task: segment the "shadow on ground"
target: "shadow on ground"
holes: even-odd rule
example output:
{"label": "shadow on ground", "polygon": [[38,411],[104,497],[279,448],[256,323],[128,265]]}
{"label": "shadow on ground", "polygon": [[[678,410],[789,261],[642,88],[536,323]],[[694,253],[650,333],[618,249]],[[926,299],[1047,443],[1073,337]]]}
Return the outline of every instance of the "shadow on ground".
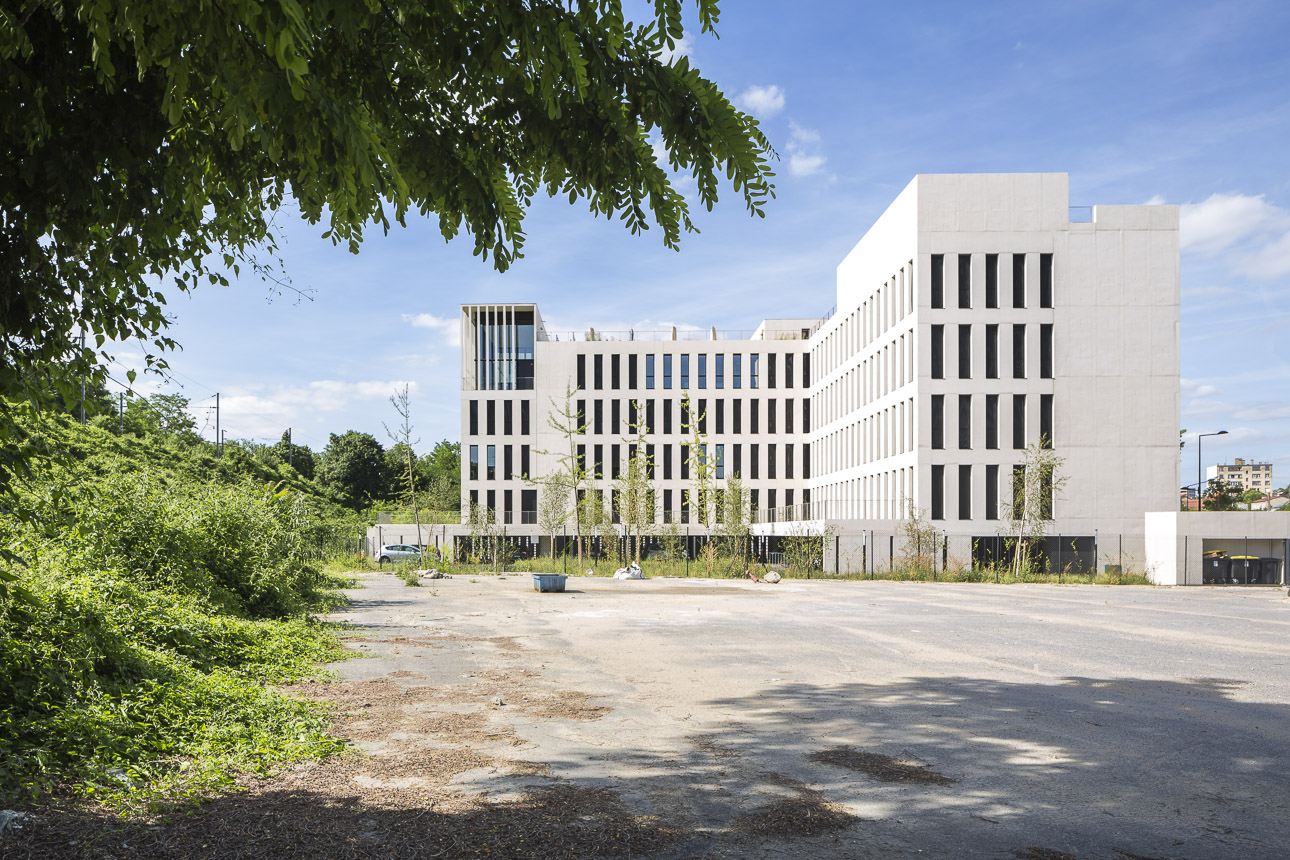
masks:
{"label": "shadow on ground", "polygon": [[[401,782],[398,761],[373,770],[362,757],[326,763],[292,778],[249,782],[246,792],[226,795],[155,821],[122,823],[104,814],[72,808],[43,811],[0,845],[5,857],[257,858],[262,857],[639,857],[922,856],[1173,858],[1281,858],[1287,838],[1285,762],[1290,760],[1290,707],[1240,700],[1238,683],[1214,678],[1177,682],[1070,678],[1059,682],[1019,684],[969,678],[917,678],[893,684],[776,684],[753,696],[707,702],[728,716],[726,724],[694,733],[672,754],[634,749],[630,735],[614,750],[543,761],[529,773],[501,770],[481,781],[495,801],[463,797],[450,782]],[[358,789],[355,782],[370,772],[401,790]]]}

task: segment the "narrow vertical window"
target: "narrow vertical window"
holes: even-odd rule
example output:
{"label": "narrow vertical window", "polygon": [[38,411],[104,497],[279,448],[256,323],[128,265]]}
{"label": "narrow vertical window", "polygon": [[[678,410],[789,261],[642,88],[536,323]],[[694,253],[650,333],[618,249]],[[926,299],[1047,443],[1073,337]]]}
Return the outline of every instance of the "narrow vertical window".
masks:
{"label": "narrow vertical window", "polygon": [[715,402],[715,434],[724,434],[724,399],[717,399]]}
{"label": "narrow vertical window", "polygon": [[469,404],[469,435],[474,436],[479,435],[479,400],[471,400]]}
{"label": "narrow vertical window", "polygon": [[611,402],[611,411],[610,430],[611,434],[618,435],[620,432],[620,401],[615,397]]}
{"label": "narrow vertical window", "polygon": [[774,444],[767,444],[767,476],[769,480],[775,480],[777,475],[776,470],[776,450],[777,446]]}
{"label": "narrow vertical window", "polygon": [[522,478],[527,478],[530,472],[530,445],[520,445],[520,473]]}
{"label": "narrow vertical window", "polygon": [[671,480],[673,475],[673,456],[672,451],[673,447],[670,443],[663,446],[663,476],[664,480]]}
{"label": "narrow vertical window", "polygon": [[792,398],[785,399],[784,414],[784,432],[789,434],[793,433],[793,418],[794,402]]}
{"label": "narrow vertical window", "polygon": [[682,354],[680,365],[680,389],[688,389],[690,385],[690,354]]}
{"label": "narrow vertical window", "polygon": [[1026,379],[1026,324],[1013,324],[1013,379]]}
{"label": "narrow vertical window", "polygon": [[672,410],[672,401],[665,399],[663,402],[663,431],[664,435],[669,435],[673,433]]}
{"label": "narrow vertical window", "polygon": [[576,417],[577,431],[580,434],[585,434],[587,427],[587,423],[586,400],[578,400],[577,403]]}
{"label": "narrow vertical window", "polygon": [[1040,254],[1040,308],[1053,308],[1053,253]]}
{"label": "narrow vertical window", "polygon": [[998,449],[998,416],[999,394],[986,394],[986,414],[985,419],[986,433],[985,448],[992,450]]}
{"label": "narrow vertical window", "polygon": [[944,326],[937,324],[931,326],[931,379],[944,379]]}
{"label": "narrow vertical window", "polygon": [[933,394],[931,398],[931,448],[936,449],[944,449],[944,394]]}
{"label": "narrow vertical window", "polygon": [[945,520],[944,505],[944,465],[933,465],[931,469],[931,520]]}
{"label": "narrow vertical window", "polygon": [[707,430],[707,399],[700,399],[698,402],[698,414],[697,421],[699,433],[706,434]]}
{"label": "narrow vertical window", "polygon": [[1053,394],[1042,394],[1040,402],[1040,442],[1042,448],[1053,448]]}
{"label": "narrow vertical window", "polygon": [[1026,445],[1026,394],[1013,394],[1013,448],[1018,450],[1025,449]]}
{"label": "narrow vertical window", "polygon": [[593,356],[593,384],[595,390],[603,390],[603,354],[597,354]]}
{"label": "narrow vertical window", "polygon": [[576,360],[577,365],[576,374],[577,388],[580,390],[586,390],[586,354],[578,354]]}
{"label": "narrow vertical window", "polygon": [[986,335],[985,352],[985,375],[987,379],[998,379],[998,358],[999,324],[987,324],[985,331]]}
{"label": "narrow vertical window", "polygon": [[576,462],[578,471],[582,472],[586,471],[586,444],[579,444],[576,449]]}
{"label": "narrow vertical window", "polygon": [[986,308],[993,309],[998,308],[998,270],[999,254],[987,254],[985,260],[986,265],[985,302]]}
{"label": "narrow vertical window", "polygon": [[1013,465],[1009,502],[1012,510],[1012,519],[1021,520],[1025,513],[1025,473],[1026,467],[1022,464]]}
{"label": "narrow vertical window", "polygon": [[634,390],[638,388],[638,357],[635,353],[628,355],[628,388]]}
{"label": "narrow vertical window", "polygon": [[680,480],[688,480],[690,475],[690,467],[689,463],[690,451],[690,446],[686,445],[680,445]]}
{"label": "narrow vertical window", "polygon": [[520,421],[521,431],[521,435],[530,435],[530,401],[525,400],[520,403],[520,412],[521,416]]}
{"label": "narrow vertical window", "polygon": [[733,463],[732,474],[735,476],[742,476],[742,462],[741,458],[742,448],[741,444],[733,444]]}
{"label": "narrow vertical window", "polygon": [[767,430],[768,434],[774,434],[776,431],[776,417],[777,413],[776,400],[772,398],[767,400]]}
{"label": "narrow vertical window", "polygon": [[794,446],[791,442],[784,446],[784,467],[785,479],[793,479],[794,475]]}
{"label": "narrow vertical window", "polygon": [[722,443],[715,445],[715,470],[717,479],[725,479],[725,455],[724,451],[725,447]]}
{"label": "narrow vertical window", "polygon": [[620,465],[621,447],[618,443],[611,446],[610,467],[610,478],[617,479],[620,474]]}
{"label": "narrow vertical window", "polygon": [[512,480],[513,476],[513,445],[505,445],[503,448],[503,480]]}
{"label": "narrow vertical window", "polygon": [[934,254],[931,258],[931,308],[944,308],[944,255]]}
{"label": "narrow vertical window", "polygon": [[960,450],[972,449],[972,413],[971,406],[972,396],[968,394],[959,394],[958,399],[958,413],[959,433],[958,446]]}
{"label": "narrow vertical window", "polygon": [[707,354],[698,354],[698,389],[706,389],[707,373]]}
{"label": "narrow vertical window", "polygon": [[[811,479],[811,446],[808,442],[802,445],[802,479]],[[810,490],[804,490],[804,493],[808,493]]]}
{"label": "narrow vertical window", "polygon": [[471,445],[469,448],[469,480],[479,480],[479,445]]}
{"label": "narrow vertical window", "polygon": [[1053,323],[1041,324],[1040,353],[1040,374],[1041,378],[1049,379],[1053,378]]}
{"label": "narrow vertical window", "polygon": [[486,402],[486,435],[496,435],[496,401],[490,400]]}
{"label": "narrow vertical window", "polygon": [[740,389],[742,380],[741,375],[742,355],[737,353],[732,356],[732,380],[734,389]]}
{"label": "narrow vertical window", "polygon": [[750,388],[754,389],[758,389],[758,372],[759,354],[753,352],[750,356],[749,368],[750,372]]}
{"label": "narrow vertical window", "polygon": [[1026,262],[1024,254],[1012,254],[1013,280],[1013,308],[1026,308]]}
{"label": "narrow vertical window", "polygon": [[741,419],[742,415],[741,402],[740,398],[732,400],[732,413],[733,433],[738,434],[742,433],[742,423]]}
{"label": "narrow vertical window", "polygon": [[811,423],[810,398],[802,398],[802,433],[809,433],[811,428]]}
{"label": "narrow vertical window", "polygon": [[810,352],[803,352],[801,361],[802,371],[801,387],[806,388],[810,387]]}
{"label": "narrow vertical window", "polygon": [[672,354],[664,354],[663,359],[663,389],[672,389]]}
{"label": "narrow vertical window", "polygon": [[663,504],[664,508],[663,513],[663,519],[665,523],[670,523],[674,522],[673,498],[673,492],[670,488],[663,491]]}
{"label": "narrow vertical window", "polygon": [[512,435],[513,429],[513,404],[511,400],[503,401],[503,435]]}
{"label": "narrow vertical window", "polygon": [[958,266],[958,305],[961,310],[971,308],[971,256],[967,254],[959,254],[957,258]]}
{"label": "narrow vertical window", "polygon": [[496,445],[488,445],[486,449],[486,480],[496,480]]}
{"label": "narrow vertical window", "polygon": [[598,435],[603,434],[604,430],[603,419],[603,401],[598,398],[593,403],[594,415],[593,432]]}
{"label": "narrow vertical window", "polygon": [[639,413],[641,406],[635,399],[628,399],[627,421],[627,428],[629,433],[634,433],[639,432],[640,428],[641,415]]}
{"label": "narrow vertical window", "polygon": [[794,357],[792,353],[785,353],[784,358],[785,364],[784,368],[785,382],[785,387],[792,388],[794,384],[793,379],[793,359]]}
{"label": "narrow vertical window", "polygon": [[611,379],[610,384],[611,390],[619,390],[621,386],[620,371],[620,363],[621,357],[619,353],[615,353],[610,356],[610,361]]}
{"label": "narrow vertical window", "polygon": [[750,447],[750,477],[755,480],[759,478],[759,444],[752,444]]}
{"label": "narrow vertical window", "polygon": [[652,390],[655,386],[655,354],[646,354],[645,360],[646,389]]}
{"label": "narrow vertical window", "polygon": [[759,424],[759,400],[754,399],[750,401],[750,427],[751,433],[756,434],[760,433]]}
{"label": "narrow vertical window", "polygon": [[768,386],[771,390],[776,388],[776,363],[777,354],[772,352],[767,354],[768,382]]}
{"label": "narrow vertical window", "polygon": [[724,354],[717,354],[715,357],[715,387],[718,389],[724,389]]}
{"label": "narrow vertical window", "polygon": [[999,519],[998,502],[999,465],[987,465],[985,480],[985,518],[990,521]]}
{"label": "narrow vertical window", "polygon": [[972,326],[968,324],[959,324],[958,329],[958,378],[963,379],[970,379],[972,375],[972,363],[971,359],[972,353],[972,340],[971,336]]}
{"label": "narrow vertical window", "polygon": [[960,465],[958,469],[958,504],[959,508],[958,515],[959,520],[968,520],[972,519],[971,502],[971,475],[972,467],[968,465]]}

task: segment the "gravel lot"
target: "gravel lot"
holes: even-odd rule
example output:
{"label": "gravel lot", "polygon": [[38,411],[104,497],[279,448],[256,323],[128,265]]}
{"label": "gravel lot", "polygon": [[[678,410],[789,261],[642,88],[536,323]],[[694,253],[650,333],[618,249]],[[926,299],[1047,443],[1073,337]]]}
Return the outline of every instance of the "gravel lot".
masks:
{"label": "gravel lot", "polygon": [[354,739],[356,755],[247,784],[249,791],[157,830],[129,834],[130,856],[459,856],[725,858],[941,856],[1016,858],[1283,858],[1290,848],[1290,601],[1282,589],[1112,587],[792,581],[774,585],[708,580],[571,578],[565,594],[537,594],[528,575],[455,577],[410,588],[388,574],[366,574],[342,618],[358,628],[352,647],[374,657],[338,664],[339,683],[306,685],[299,692],[340,702],[337,730]]}

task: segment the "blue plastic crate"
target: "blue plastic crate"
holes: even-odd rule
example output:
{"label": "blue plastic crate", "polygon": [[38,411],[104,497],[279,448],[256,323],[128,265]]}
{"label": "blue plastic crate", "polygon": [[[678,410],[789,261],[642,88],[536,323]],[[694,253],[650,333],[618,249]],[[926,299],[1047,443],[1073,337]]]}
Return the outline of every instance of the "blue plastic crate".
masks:
{"label": "blue plastic crate", "polygon": [[534,573],[532,576],[535,591],[542,592],[565,592],[567,576],[564,574],[542,574]]}

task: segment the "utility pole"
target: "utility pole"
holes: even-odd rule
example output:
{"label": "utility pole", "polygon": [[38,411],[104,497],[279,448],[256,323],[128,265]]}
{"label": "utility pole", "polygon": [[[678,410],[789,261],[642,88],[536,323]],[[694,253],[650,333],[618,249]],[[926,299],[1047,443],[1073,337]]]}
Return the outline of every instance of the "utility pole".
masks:
{"label": "utility pole", "polygon": [[291,430],[290,426],[287,430],[288,465],[293,466],[293,448]]}
{"label": "utility pole", "polygon": [[225,439],[227,430],[220,432],[218,449],[222,457],[222,451],[224,447]]}
{"label": "utility pole", "polygon": [[124,392],[119,392],[119,433],[123,435],[124,429]]}
{"label": "utility pole", "polygon": [[215,395],[216,427],[216,453],[217,457],[222,456],[222,439],[220,427],[220,395],[217,391]]}

